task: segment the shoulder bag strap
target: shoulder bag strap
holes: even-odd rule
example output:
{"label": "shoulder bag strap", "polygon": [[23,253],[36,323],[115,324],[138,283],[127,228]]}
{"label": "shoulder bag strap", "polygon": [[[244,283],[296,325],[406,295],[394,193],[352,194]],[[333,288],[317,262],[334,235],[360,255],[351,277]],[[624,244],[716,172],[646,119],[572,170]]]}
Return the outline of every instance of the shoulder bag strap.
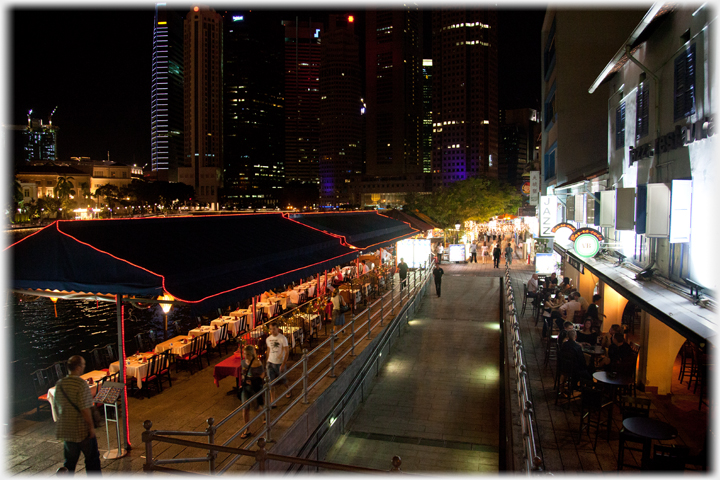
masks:
{"label": "shoulder bag strap", "polygon": [[80,410],[77,406],[67,395],[64,391],[64,390],[61,383],[60,382],[57,386],[65,397],[78,412],[80,412]]}

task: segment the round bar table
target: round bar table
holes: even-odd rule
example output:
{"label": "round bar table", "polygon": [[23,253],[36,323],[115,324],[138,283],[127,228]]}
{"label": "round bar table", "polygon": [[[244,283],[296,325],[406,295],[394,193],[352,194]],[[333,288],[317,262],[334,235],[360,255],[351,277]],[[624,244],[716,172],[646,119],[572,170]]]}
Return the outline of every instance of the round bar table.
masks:
{"label": "round bar table", "polygon": [[655,419],[640,417],[630,417],[623,420],[623,426],[625,430],[639,437],[651,440],[643,443],[643,449],[641,463],[641,468],[645,468],[649,463],[652,440],[667,440],[675,438],[678,433],[677,429],[668,423]]}

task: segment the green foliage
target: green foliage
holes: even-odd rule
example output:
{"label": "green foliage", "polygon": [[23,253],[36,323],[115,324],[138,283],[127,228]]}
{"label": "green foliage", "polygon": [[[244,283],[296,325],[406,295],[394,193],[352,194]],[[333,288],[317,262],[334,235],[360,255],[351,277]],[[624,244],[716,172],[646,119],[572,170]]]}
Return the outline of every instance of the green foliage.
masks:
{"label": "green foliage", "polygon": [[463,223],[468,220],[479,222],[486,222],[494,216],[506,213],[515,214],[521,203],[521,195],[511,186],[494,179],[480,178],[472,178],[456,182],[446,187],[442,187],[428,195],[407,194],[404,208],[410,211],[419,211],[429,216],[444,228],[453,228],[457,222]]}

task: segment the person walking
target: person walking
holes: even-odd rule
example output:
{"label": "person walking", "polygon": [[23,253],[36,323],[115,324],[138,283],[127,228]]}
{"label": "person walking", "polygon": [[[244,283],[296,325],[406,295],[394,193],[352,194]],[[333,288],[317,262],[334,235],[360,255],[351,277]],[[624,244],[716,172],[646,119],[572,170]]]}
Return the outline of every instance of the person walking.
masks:
{"label": "person walking", "polygon": [[347,306],[346,302],[345,302],[343,297],[339,294],[339,290],[335,290],[332,295],[331,300],[333,307],[332,311],[333,325],[333,335],[344,325],[345,317],[344,313],[342,310],[342,306]]}
{"label": "person walking", "polygon": [[[266,367],[269,380],[271,382],[277,378],[285,371],[287,361],[289,357],[289,345],[287,339],[279,330],[278,324],[273,322],[270,327],[270,335],[266,338],[267,352],[267,362]],[[270,395],[271,405],[274,401],[275,395],[275,387],[270,387]],[[277,383],[287,385],[288,381],[285,377]],[[288,391],[285,396],[289,399],[292,395],[291,391]]]}
{"label": "person walking", "polygon": [[485,264],[488,256],[488,246],[486,240],[481,247],[481,255],[483,262],[481,263]]}
{"label": "person walking", "polygon": [[499,245],[499,243],[496,243],[493,249],[493,254],[494,268],[499,268],[499,265],[501,253],[501,249]]}
{"label": "person walking", "polygon": [[433,270],[433,274],[435,283],[437,296],[440,297],[441,295],[441,289],[442,277],[444,274],[444,270],[440,267],[438,262]]}
{"label": "person walking", "polygon": [[506,263],[511,266],[512,260],[512,256],[513,250],[509,242],[508,241],[504,254],[505,252]]}
{"label": "person walking", "polygon": [[407,274],[408,272],[408,265],[404,262],[404,258],[401,258],[399,263],[398,266],[399,277],[401,282],[401,290],[405,287]]}
{"label": "person walking", "polygon": [[74,473],[81,451],[85,459],[85,469],[88,474],[100,474],[101,470],[100,458],[94,423],[91,412],[93,400],[88,384],[81,376],[84,372],[86,364],[85,359],[79,355],[74,355],[67,361],[68,375],[57,382],[54,404],[58,417],[56,425],[56,438],[63,441],[64,465],[70,475]]}
{"label": "person walking", "polygon": [[[261,362],[257,356],[254,345],[246,345],[243,349],[243,359],[241,363],[243,375],[242,388],[239,395],[242,403],[244,403],[257,393],[261,391],[263,387],[263,383],[266,373]],[[253,433],[249,431],[250,408],[249,406],[243,410],[243,416],[246,428],[244,432],[240,435],[241,440],[247,438]],[[255,404],[259,409],[263,404],[263,396],[261,395],[256,400]]]}
{"label": "person walking", "polygon": [[469,247],[469,251],[471,255],[470,263],[477,263],[477,245],[475,242],[471,242]]}

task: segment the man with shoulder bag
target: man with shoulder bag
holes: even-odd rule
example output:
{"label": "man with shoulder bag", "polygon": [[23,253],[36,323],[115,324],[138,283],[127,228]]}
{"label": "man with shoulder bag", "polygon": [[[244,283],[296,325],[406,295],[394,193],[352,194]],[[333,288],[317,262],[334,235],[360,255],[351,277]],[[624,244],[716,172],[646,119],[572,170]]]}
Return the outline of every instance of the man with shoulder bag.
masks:
{"label": "man with shoulder bag", "polygon": [[85,458],[85,467],[88,474],[101,474],[101,465],[92,411],[93,401],[89,386],[81,376],[84,371],[86,363],[82,356],[74,355],[67,362],[69,374],[64,378],[59,380],[56,385],[56,392],[54,398],[55,408],[58,414],[56,429],[56,438],[63,441],[64,447],[64,465],[70,473],[74,473],[81,451]]}

